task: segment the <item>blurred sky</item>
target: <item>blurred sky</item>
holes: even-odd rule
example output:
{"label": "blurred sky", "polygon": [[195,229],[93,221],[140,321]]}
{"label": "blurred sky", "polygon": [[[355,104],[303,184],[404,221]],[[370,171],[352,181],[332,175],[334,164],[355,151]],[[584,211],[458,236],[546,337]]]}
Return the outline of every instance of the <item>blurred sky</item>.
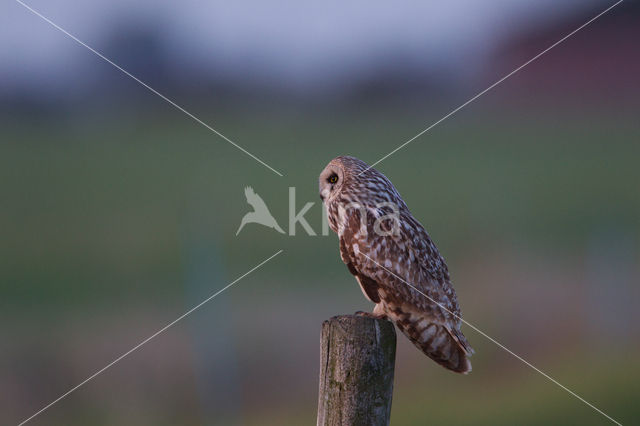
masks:
{"label": "blurred sky", "polygon": [[[525,31],[540,24],[551,25],[587,10],[605,9],[607,2],[572,0],[560,2],[549,0],[502,0],[439,2],[370,2],[362,0],[347,2],[333,0],[308,4],[291,0],[264,2],[209,2],[190,0],[180,2],[140,0],[135,2],[120,0],[103,1],[27,0],[26,3],[86,43],[114,59],[126,68],[131,65],[115,56],[117,52],[109,49],[109,41],[122,37],[121,44],[131,43],[131,33],[137,31],[152,36],[146,55],[159,48],[168,58],[168,72],[188,79],[192,73],[214,76],[235,76],[269,83],[305,93],[345,84],[385,61],[413,63],[418,67],[437,69],[458,80],[467,78],[489,55],[502,38],[515,31]],[[82,64],[94,60],[89,52],[14,1],[5,1],[0,7],[0,94],[22,95],[32,93],[68,96],[95,83],[96,76]]]}

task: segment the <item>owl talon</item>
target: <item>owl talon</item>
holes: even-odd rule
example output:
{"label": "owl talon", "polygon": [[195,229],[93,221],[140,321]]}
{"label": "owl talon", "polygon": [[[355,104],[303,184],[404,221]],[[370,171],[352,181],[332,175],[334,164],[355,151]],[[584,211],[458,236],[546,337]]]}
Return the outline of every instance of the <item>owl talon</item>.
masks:
{"label": "owl talon", "polygon": [[381,315],[369,312],[362,311],[358,311],[354,313],[354,315],[377,319],[386,319],[386,315],[382,314]]}

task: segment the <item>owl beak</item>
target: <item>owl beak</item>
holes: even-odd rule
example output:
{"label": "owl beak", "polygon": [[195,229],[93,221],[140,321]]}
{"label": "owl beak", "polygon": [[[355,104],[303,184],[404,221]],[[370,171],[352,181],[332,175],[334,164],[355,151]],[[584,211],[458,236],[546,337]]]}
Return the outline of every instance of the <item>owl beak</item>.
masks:
{"label": "owl beak", "polygon": [[325,187],[320,192],[320,197],[323,202],[324,202],[326,198],[330,195],[330,189],[329,189]]}

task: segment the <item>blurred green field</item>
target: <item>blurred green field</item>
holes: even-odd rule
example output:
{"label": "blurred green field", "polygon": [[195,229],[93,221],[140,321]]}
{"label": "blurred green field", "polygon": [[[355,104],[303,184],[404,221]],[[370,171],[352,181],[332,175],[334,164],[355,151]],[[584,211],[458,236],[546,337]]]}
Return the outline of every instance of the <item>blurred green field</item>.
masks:
{"label": "blurred green field", "polygon": [[[2,308],[21,310],[34,304],[78,307],[112,298],[129,300],[145,295],[150,286],[171,299],[179,290],[181,241],[194,220],[219,241],[230,267],[241,269],[281,247],[288,251],[288,270],[321,273],[335,258],[335,237],[308,238],[300,227],[295,239],[255,226],[235,238],[238,222],[247,209],[242,188],[251,184],[264,199],[286,230],[288,186],[296,186],[299,209],[308,200],[316,203],[307,217],[317,232],[321,232],[320,205],[317,194],[317,174],[332,157],[339,154],[353,154],[371,163],[423,127],[425,118],[385,117],[372,114],[359,117],[322,117],[314,122],[290,115],[250,120],[238,117],[204,116],[229,136],[284,173],[280,178],[203,128],[180,116],[120,118],[116,124],[96,116],[30,124],[4,123],[0,157],[3,203],[0,219],[2,234]],[[545,253],[565,253],[580,249],[599,228],[618,227],[636,237],[640,234],[639,131],[624,121],[570,122],[506,119],[502,122],[492,118],[443,124],[379,165],[401,192],[414,213],[423,221],[449,260],[461,257],[476,244],[528,244]]]}
{"label": "blurred green field", "polygon": [[[249,114],[204,113],[199,117],[286,175],[280,178],[194,122],[166,109],[143,115],[131,109],[105,115],[98,112],[2,123],[0,150],[0,293],[0,337],[11,343],[3,360],[7,369],[28,350],[43,354],[44,358],[30,361],[40,365],[54,353],[61,371],[82,378],[191,306],[184,273],[193,240],[203,240],[217,247],[223,278],[201,292],[204,298],[281,248],[286,252],[229,294],[240,337],[262,339],[257,350],[248,341],[239,345],[254,353],[244,360],[254,368],[270,338],[247,324],[281,321],[287,310],[301,320],[300,328],[280,337],[283,348],[266,357],[275,371],[285,371],[290,363],[300,362],[303,375],[287,389],[266,397],[272,403],[261,405],[259,396],[249,400],[243,424],[310,424],[314,422],[317,354],[316,342],[323,317],[369,307],[338,258],[336,235],[308,237],[299,226],[294,238],[251,224],[235,237],[241,217],[249,210],[242,189],[249,184],[262,196],[281,225],[287,230],[288,187],[295,186],[298,209],[308,201],[316,203],[306,217],[318,233],[322,231],[316,176],[334,155],[350,154],[372,163],[434,121],[403,110],[392,116],[373,111],[347,115],[339,111],[318,110],[313,119],[302,113],[275,113],[257,108]],[[464,311],[476,322],[528,352],[555,377],[626,425],[639,418],[640,368],[637,340],[590,349],[591,337],[580,325],[564,344],[560,335],[540,342],[511,330],[547,308],[526,306],[537,291],[528,281],[510,282],[515,269],[536,278],[540,265],[550,265],[562,274],[559,284],[568,276],[566,294],[580,288],[584,258],[602,233],[622,234],[635,243],[634,277],[638,277],[640,226],[640,127],[625,119],[580,116],[556,118],[552,114],[512,115],[503,110],[485,111],[483,115],[460,113],[377,166],[393,181],[416,217],[423,222],[449,262]],[[605,424],[604,418],[472,332],[471,339],[478,352],[470,378],[456,377],[427,363],[413,348],[400,347],[392,424]],[[198,424],[190,406],[157,406],[151,390],[133,421],[115,416],[97,400],[70,399],[67,407],[40,421],[44,424],[157,424]],[[131,318],[146,318],[125,329],[114,329],[103,335],[114,344],[96,349],[81,368],[64,364],[63,358],[78,351],[93,322],[107,325],[112,317],[120,324]],[[19,411],[25,415],[74,384],[58,377]],[[559,332],[582,320],[569,317],[585,302],[580,295],[566,317],[558,317]],[[108,381],[106,389],[117,402],[117,385]],[[161,371],[168,376],[182,374],[178,367]],[[188,401],[196,400],[194,389],[184,391]],[[17,373],[5,386],[27,377]],[[217,300],[202,309],[216,310]],[[71,324],[74,338],[64,336]],[[274,385],[264,377],[264,390]],[[171,359],[171,346],[163,356]],[[630,335],[639,335],[635,324]],[[302,360],[293,355],[299,348]],[[39,376],[29,386],[38,386]]]}
{"label": "blurred green field", "polygon": [[[466,379],[442,375],[435,378],[433,372],[428,369],[415,369],[416,376],[410,383],[396,382],[390,424],[407,425],[514,425],[569,424],[600,425],[613,423],[562,390],[539,376],[531,370],[516,373],[518,384],[511,383],[497,371],[488,372],[478,383],[467,387],[459,384]],[[636,403],[638,392],[637,382],[640,372],[636,363],[632,370],[621,366],[603,373],[598,371],[598,367],[604,369],[595,359],[593,363],[575,364],[554,378],[565,384],[571,384],[574,391],[578,383],[580,394],[592,402],[597,401],[596,406],[623,424],[634,424],[640,413]],[[276,417],[267,424],[292,425],[312,424],[314,419],[312,415],[315,406],[309,405],[304,412],[283,409],[281,417]],[[265,424],[264,417],[257,417],[246,424],[254,425]],[[518,369],[514,360],[513,370]],[[491,381],[495,384],[487,386]]]}

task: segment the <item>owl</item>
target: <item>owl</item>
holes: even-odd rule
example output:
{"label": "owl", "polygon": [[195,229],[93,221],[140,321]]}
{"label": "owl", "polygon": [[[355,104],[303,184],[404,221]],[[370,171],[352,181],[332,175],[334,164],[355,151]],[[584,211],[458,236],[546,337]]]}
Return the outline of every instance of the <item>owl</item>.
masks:
{"label": "owl", "polygon": [[332,160],[321,173],[319,179],[319,189],[327,214],[329,225],[338,236],[341,258],[358,282],[365,297],[375,304],[372,314],[365,314],[374,317],[390,319],[420,350],[437,363],[452,371],[466,374],[472,370],[469,358],[474,352],[461,331],[460,309],[445,261],[421,224],[413,217],[404,201],[393,185],[384,175],[357,158],[342,156]]}

